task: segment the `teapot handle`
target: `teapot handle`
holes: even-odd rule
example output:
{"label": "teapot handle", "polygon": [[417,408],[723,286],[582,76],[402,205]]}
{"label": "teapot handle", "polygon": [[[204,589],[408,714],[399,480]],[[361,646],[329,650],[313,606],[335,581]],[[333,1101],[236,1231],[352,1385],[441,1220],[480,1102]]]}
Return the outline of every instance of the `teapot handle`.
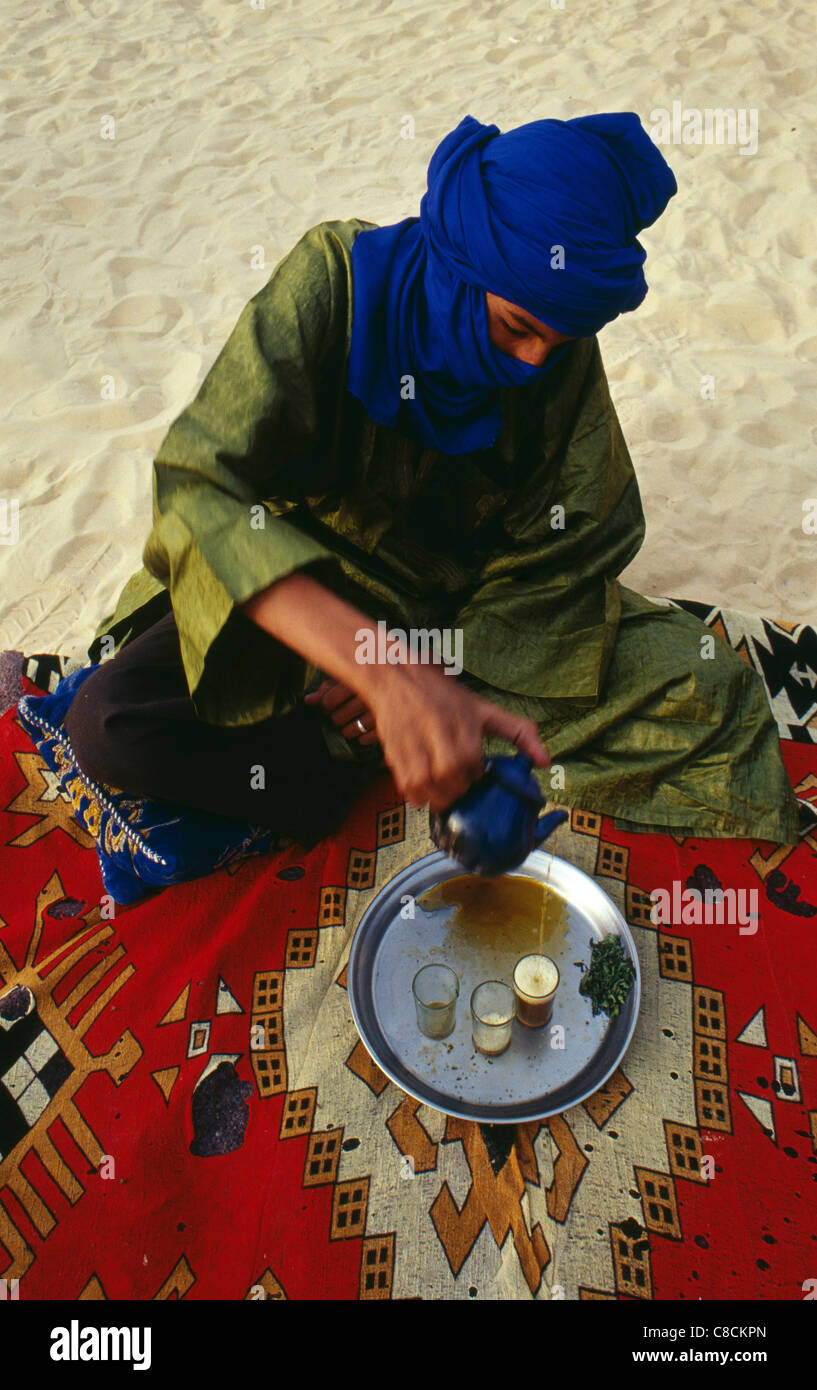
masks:
{"label": "teapot handle", "polygon": [[536,823],[534,830],[534,841],[538,844],[542,843],[560,824],[569,819],[568,811],[558,809],[542,815]]}

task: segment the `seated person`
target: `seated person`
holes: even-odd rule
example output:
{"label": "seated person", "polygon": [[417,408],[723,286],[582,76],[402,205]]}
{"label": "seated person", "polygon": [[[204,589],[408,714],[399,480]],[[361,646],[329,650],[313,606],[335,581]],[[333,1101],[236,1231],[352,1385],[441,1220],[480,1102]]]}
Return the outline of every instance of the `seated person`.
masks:
{"label": "seated person", "polygon": [[[467,115],[434,151],[419,214],[384,228],[358,218],[324,221],[305,233],[246,307],[195,398],[170,428],[155,460],[153,525],[137,572],[98,629],[88,655],[102,664],[79,690],[65,724],[86,773],[117,788],[280,829],[308,847],[340,825],[361,788],[385,763],[405,800],[440,811],[468,790],[491,752],[524,749],[550,802],[612,815],[627,828],[796,842],[797,810],[762,681],[730,648],[687,612],[647,601],[616,579],[642,545],[645,525],[638,484],[607,385],[597,335],[606,323],[639,306],[647,291],[639,233],[658,218],[677,189],[672,171],[632,112],[533,122],[504,133]],[[453,668],[412,658],[411,633],[436,634],[459,658]],[[405,637],[388,641],[385,661],[380,623]]]}

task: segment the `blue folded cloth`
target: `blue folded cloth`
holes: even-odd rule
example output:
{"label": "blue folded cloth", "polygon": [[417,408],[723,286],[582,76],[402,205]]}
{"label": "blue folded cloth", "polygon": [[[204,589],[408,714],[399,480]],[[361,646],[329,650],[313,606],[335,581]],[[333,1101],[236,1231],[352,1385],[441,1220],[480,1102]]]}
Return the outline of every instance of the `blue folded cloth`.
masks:
{"label": "blue folded cloth", "polygon": [[118,905],[130,905],[154,889],[192,880],[244,858],[286,848],[295,842],[271,829],[206,814],[170,802],[137,797],[90,778],[81,770],[63,723],[74,696],[86,679],[98,669],[98,664],[80,668],[62,679],[54,692],[44,696],[24,695],[17,702],[17,716],[72,804],[75,817],[95,841],[104,888]]}

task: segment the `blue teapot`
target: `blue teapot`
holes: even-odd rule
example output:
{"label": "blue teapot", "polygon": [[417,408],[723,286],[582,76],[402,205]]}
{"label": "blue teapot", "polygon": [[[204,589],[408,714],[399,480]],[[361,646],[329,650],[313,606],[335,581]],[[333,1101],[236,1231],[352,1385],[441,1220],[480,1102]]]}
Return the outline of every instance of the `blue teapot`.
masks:
{"label": "blue teapot", "polygon": [[516,867],[563,822],[569,818],[565,810],[556,810],[540,816],[544,802],[532,772],[532,759],[519,752],[515,757],[497,756],[488,760],[483,776],[466,793],[443,812],[429,812],[430,834],[436,846],[458,861],[469,872],[487,876],[497,876]]}

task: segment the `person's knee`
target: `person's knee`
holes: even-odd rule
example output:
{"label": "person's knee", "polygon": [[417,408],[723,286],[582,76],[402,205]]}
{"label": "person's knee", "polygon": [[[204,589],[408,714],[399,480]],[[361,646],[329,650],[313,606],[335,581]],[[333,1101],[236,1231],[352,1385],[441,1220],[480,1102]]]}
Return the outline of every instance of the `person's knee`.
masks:
{"label": "person's knee", "polygon": [[655,690],[663,688],[679,717],[706,723],[718,718],[718,713],[729,714],[742,702],[748,681],[755,675],[743,660],[721,637],[685,611],[677,609],[662,609],[656,616],[639,614],[633,622],[622,624],[614,659],[618,668],[629,672],[636,667],[644,680],[650,679]]}
{"label": "person's knee", "polygon": [[691,654],[687,679],[678,682],[678,693],[683,695],[679,703],[679,713],[696,723],[713,726],[731,723],[737,715],[742,715],[750,706],[756,716],[771,715],[760,678],[733,650],[718,638],[714,647],[707,647]]}
{"label": "person's knee", "polygon": [[109,675],[103,663],[98,670],[86,680],[77,692],[65,716],[63,726],[81,771],[93,780],[124,789],[131,765],[125,744],[112,735],[112,728],[108,713],[110,708],[109,687]]}
{"label": "person's knee", "polygon": [[744,687],[749,669],[740,656],[719,637],[708,633],[709,640],[705,637],[693,654],[692,667],[701,690],[713,696],[726,694],[736,698]]}

